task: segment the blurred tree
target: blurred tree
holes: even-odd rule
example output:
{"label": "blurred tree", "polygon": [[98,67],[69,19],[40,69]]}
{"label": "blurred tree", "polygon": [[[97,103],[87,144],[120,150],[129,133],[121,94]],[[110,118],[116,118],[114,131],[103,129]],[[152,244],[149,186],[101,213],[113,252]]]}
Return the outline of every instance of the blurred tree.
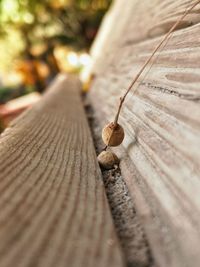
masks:
{"label": "blurred tree", "polygon": [[[78,50],[83,49],[88,50],[96,34],[100,22],[111,1],[112,0],[44,0],[40,1],[36,0],[0,0],[0,38],[5,36],[9,29],[15,29],[20,34],[23,41],[23,47],[21,50],[21,54],[26,62],[31,66],[30,69],[34,83],[38,91],[42,91],[45,86],[38,72],[36,61],[40,60],[45,61],[49,67],[51,76],[54,76],[59,70],[54,54],[54,48],[59,44],[70,46]],[[44,49],[41,60],[33,54],[33,47],[36,45],[42,45]]]}

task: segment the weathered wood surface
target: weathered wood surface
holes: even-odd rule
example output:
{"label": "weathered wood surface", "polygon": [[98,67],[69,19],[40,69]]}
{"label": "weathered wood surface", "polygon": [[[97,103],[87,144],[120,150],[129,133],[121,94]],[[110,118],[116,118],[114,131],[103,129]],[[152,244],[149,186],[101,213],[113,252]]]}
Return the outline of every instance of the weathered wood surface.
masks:
{"label": "weathered wood surface", "polygon": [[[95,41],[91,51],[94,61],[93,72],[96,73],[105,69],[105,65],[115,56],[121,52],[117,50],[121,47],[125,47],[130,44],[137,43],[153,37],[160,36],[168,31],[179,17],[195,2],[193,1],[189,0],[180,0],[176,1],[172,0],[151,0],[153,1],[145,0],[129,0],[125,2],[121,0],[116,0],[109,13],[108,13]],[[189,26],[199,23],[200,19],[199,13],[200,11],[200,7],[196,6],[192,12],[182,21],[178,27],[178,29],[186,28]]]}
{"label": "weathered wood surface", "polygon": [[13,123],[2,135],[0,139],[0,258],[0,267],[51,267],[58,267],[67,266],[71,267],[92,266],[124,266],[120,247],[117,240],[105,194],[103,185],[91,137],[80,96],[80,85],[77,79],[60,76],[54,83],[40,102]]}
{"label": "weathered wood surface", "polygon": [[[200,62],[200,24],[198,23],[192,26],[176,31],[170,41],[160,53],[152,67],[146,71],[137,88],[136,93],[131,92],[122,110],[120,121],[126,131],[126,137],[122,147],[117,152],[122,155],[121,167],[130,191],[138,206],[138,211],[143,221],[156,262],[159,267],[187,267],[199,267],[200,261],[200,152]],[[123,45],[117,40],[119,46],[116,53],[115,49],[110,50],[110,57],[102,56],[103,61],[96,63],[100,65],[98,74],[94,80],[90,95],[94,107],[103,125],[114,118],[119,98],[130,83],[134,76],[160,40],[160,38],[153,39],[134,43],[130,42]],[[167,1],[160,1],[165,8],[163,13],[170,18],[169,7],[178,4],[182,7],[189,1]],[[129,28],[134,26],[135,12],[132,8],[131,18],[127,26]],[[142,14],[146,14],[150,10],[143,6]],[[121,17],[127,17],[122,8]],[[131,33],[133,37],[138,34],[137,30]],[[154,10],[156,14],[157,7],[155,4]],[[153,6],[154,1],[149,1]],[[146,29],[150,26],[147,22]],[[139,1],[142,5],[143,1]],[[105,63],[103,68],[104,59]]]}

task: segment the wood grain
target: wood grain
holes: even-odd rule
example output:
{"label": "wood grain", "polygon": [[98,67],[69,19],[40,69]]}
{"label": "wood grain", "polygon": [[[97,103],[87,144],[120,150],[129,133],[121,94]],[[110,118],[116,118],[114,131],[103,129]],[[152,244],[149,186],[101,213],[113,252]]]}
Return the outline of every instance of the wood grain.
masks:
{"label": "wood grain", "polygon": [[[172,0],[151,0],[153,1],[145,0],[128,0],[125,5],[123,0],[116,0],[111,10],[105,19],[105,23],[103,23],[95,42],[92,48],[91,53],[93,57],[93,73],[98,74],[99,71],[104,70],[106,65],[109,63],[112,58],[121,53],[120,47],[126,48],[127,45],[147,40],[165,34],[177,20],[195,1],[181,0],[176,1]],[[200,22],[200,18],[199,13],[200,9],[200,5],[197,5],[185,18],[175,30],[183,29]]]}
{"label": "wood grain", "polygon": [[100,172],[97,162],[92,140],[81,101],[79,89],[80,85],[77,79],[73,77],[67,77],[60,75],[38,104],[15,121],[11,125],[2,135],[0,139],[0,238],[0,267],[49,267],[54,266],[58,267],[67,266],[73,267],[90,266],[124,266],[122,252],[116,236],[105,194]]}
{"label": "wood grain", "polygon": [[[199,248],[200,244],[200,153],[200,107],[199,103],[200,97],[200,52],[199,48],[200,38],[200,23],[175,32],[170,41],[161,52],[151,68],[147,69],[139,83],[130,93],[123,108],[119,122],[123,125],[126,135],[123,145],[118,153],[122,155],[121,168],[130,191],[135,199],[138,206],[138,212],[141,216],[158,266],[163,267],[167,266],[178,267],[198,267],[200,260]],[[121,47],[106,67],[100,71],[93,84],[90,95],[93,105],[103,125],[109,121],[113,121],[119,99],[148,56],[160,40],[160,37],[135,44],[131,43]],[[132,93],[136,88],[136,94]]]}

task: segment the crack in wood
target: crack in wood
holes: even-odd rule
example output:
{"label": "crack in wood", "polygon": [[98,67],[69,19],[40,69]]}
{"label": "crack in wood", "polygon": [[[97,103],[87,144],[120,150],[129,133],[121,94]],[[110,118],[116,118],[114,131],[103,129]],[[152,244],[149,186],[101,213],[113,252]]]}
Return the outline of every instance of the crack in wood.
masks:
{"label": "crack in wood", "polygon": [[148,83],[144,82],[141,82],[140,85],[143,85],[147,87],[148,88],[154,89],[162,92],[163,93],[172,95],[189,101],[199,102],[200,100],[200,94],[199,96],[195,96],[191,94],[186,94],[178,93],[177,91],[167,88],[168,87],[157,86],[149,82]]}

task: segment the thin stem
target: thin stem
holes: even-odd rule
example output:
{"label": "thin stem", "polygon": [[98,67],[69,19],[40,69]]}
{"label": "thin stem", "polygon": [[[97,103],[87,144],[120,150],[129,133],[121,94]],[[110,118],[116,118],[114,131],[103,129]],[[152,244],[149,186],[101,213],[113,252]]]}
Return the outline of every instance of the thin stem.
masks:
{"label": "thin stem", "polygon": [[184,12],[184,13],[176,22],[170,29],[167,34],[166,34],[162,40],[156,47],[153,51],[151,55],[146,61],[140,70],[131,83],[128,88],[124,95],[120,98],[120,102],[117,111],[114,121],[114,125],[117,125],[121,109],[124,102],[128,94],[143,72],[144,70],[151,60],[156,53],[163,44],[164,42],[168,40],[171,34],[176,28],[179,24],[188,14],[192,9],[200,3],[200,0],[196,1],[191,7]]}

